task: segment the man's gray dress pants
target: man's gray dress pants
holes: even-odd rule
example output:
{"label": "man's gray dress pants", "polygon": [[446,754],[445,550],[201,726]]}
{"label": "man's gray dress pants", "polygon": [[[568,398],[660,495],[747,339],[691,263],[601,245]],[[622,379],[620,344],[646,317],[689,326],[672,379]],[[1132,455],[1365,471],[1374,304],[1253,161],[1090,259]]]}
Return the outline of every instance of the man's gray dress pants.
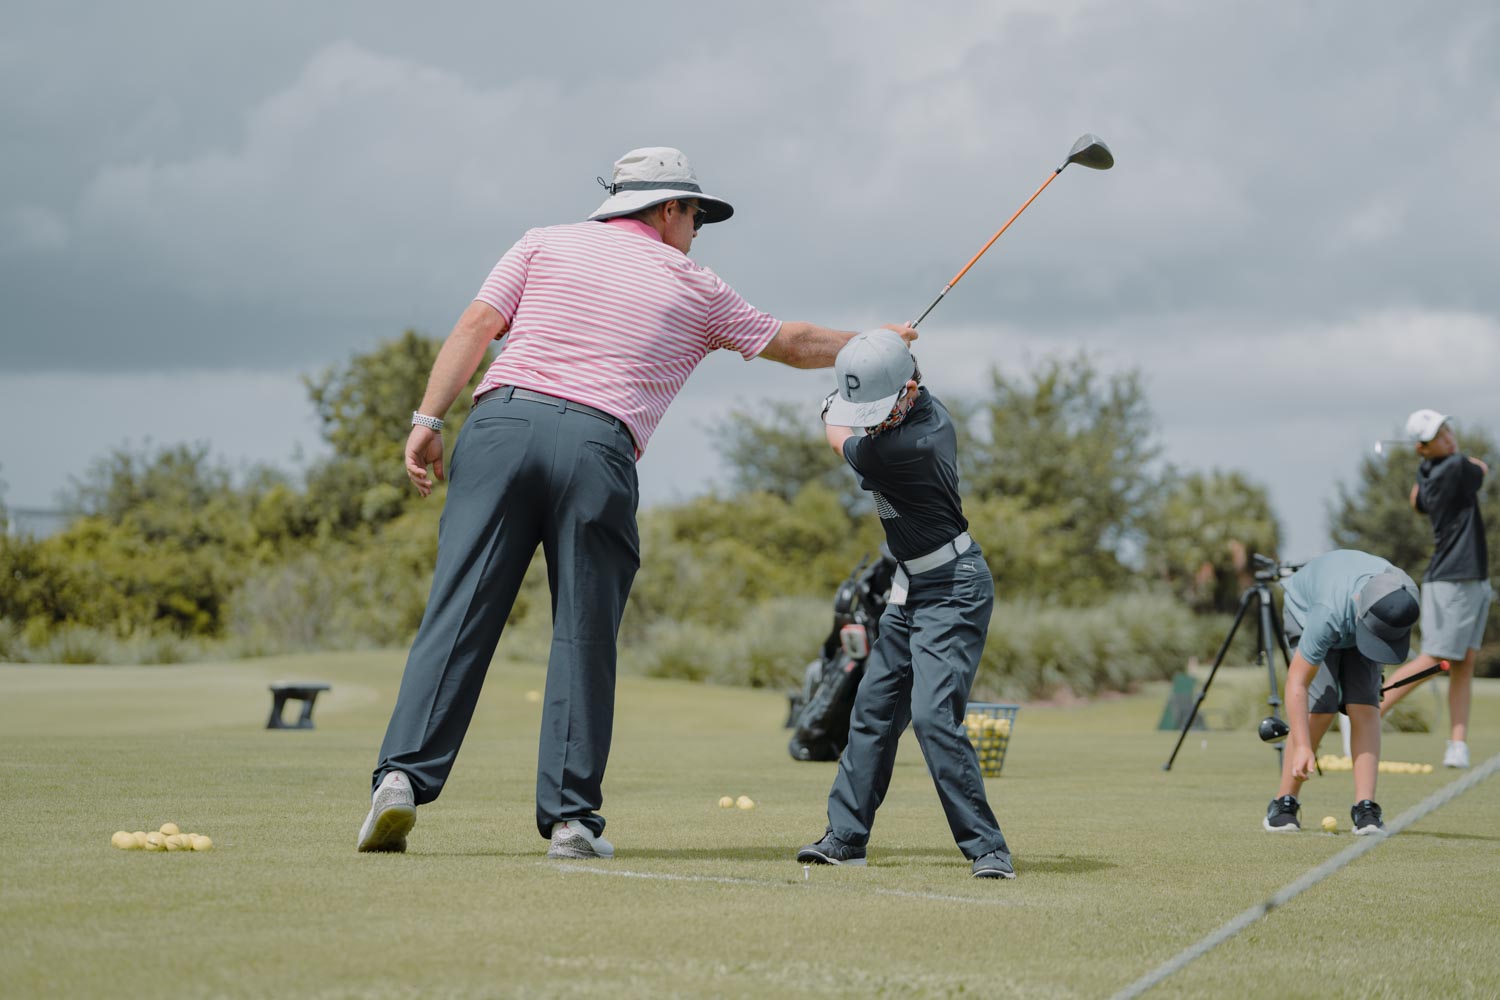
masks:
{"label": "man's gray dress pants", "polygon": [[841,757],[828,805],[829,831],[845,843],[866,847],[877,809],[888,791],[900,735],[912,724],[957,846],[971,860],[1008,847],[987,799],[976,751],[967,738],[964,716],[986,638],[994,597],[993,580],[976,544],[951,563],[912,577],[905,606],[888,605],[881,617],[878,637],[857,692],[851,716],[849,741]]}
{"label": "man's gray dress pants", "polygon": [[602,785],[612,734],[618,628],[640,559],[636,517],[638,490],[633,440],[624,425],[567,406],[512,397],[507,387],[485,394],[463,426],[453,453],[433,583],[425,614],[410,653],[373,780],[377,785],[385,771],[397,769],[409,775],[418,805],[438,797],[472,718],[484,677],[528,566],[539,543],[546,556],[554,625],[543,707],[538,761],[536,815],[539,832],[547,838],[554,823],[578,819],[597,835],[603,832]]}

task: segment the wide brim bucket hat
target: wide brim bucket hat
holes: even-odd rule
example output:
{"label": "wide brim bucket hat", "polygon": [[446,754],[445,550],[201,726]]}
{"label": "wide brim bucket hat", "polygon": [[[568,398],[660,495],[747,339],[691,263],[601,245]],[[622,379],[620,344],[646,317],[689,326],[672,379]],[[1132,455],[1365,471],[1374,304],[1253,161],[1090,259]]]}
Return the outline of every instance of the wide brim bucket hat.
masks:
{"label": "wide brim bucket hat", "polygon": [[689,161],[680,150],[669,147],[646,147],[631,150],[615,162],[610,182],[595,178],[610,194],[588,219],[594,221],[629,215],[657,204],[678,199],[695,198],[706,213],[705,224],[726,221],[735,211],[728,202],[704,192]]}

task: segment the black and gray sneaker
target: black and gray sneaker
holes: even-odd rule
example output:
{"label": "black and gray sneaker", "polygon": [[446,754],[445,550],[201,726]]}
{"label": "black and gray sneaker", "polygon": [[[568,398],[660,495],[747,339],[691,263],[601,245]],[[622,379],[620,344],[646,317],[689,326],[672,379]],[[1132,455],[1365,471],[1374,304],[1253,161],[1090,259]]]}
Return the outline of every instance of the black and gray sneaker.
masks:
{"label": "black and gray sneaker", "polygon": [[1379,834],[1384,832],[1381,807],[1372,800],[1365,799],[1358,802],[1351,808],[1351,816],[1354,835],[1361,836]]}
{"label": "black and gray sneaker", "polygon": [[972,876],[976,878],[1014,879],[1016,875],[1009,855],[1006,851],[997,850],[975,859],[972,865]]}
{"label": "black and gray sneaker", "polygon": [[816,843],[801,848],[796,855],[798,863],[860,866],[866,866],[867,862],[865,848],[846,844],[828,831],[821,840]]}
{"label": "black and gray sneaker", "polygon": [[1287,795],[1271,800],[1262,826],[1267,832],[1278,833],[1291,833],[1300,831],[1300,824],[1299,820],[1300,804],[1295,796]]}

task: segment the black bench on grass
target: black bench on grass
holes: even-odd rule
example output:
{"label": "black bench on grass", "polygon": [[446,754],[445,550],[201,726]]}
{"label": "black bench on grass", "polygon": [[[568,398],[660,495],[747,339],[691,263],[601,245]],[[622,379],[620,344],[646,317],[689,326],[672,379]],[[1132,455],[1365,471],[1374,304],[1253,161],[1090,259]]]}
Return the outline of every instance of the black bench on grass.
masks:
{"label": "black bench on grass", "polygon": [[[319,682],[283,682],[271,683],[270,688],[273,698],[273,705],[266,729],[314,729],[312,716],[315,700],[319,692],[330,690],[330,684]],[[283,710],[287,700],[300,700],[303,704],[299,718],[295,724],[287,724],[283,718]]]}

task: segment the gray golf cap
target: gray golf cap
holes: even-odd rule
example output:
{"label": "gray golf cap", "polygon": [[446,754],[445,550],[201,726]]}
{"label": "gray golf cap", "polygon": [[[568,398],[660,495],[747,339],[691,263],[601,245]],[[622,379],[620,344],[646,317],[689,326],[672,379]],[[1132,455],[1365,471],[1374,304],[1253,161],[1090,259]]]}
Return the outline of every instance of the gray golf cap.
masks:
{"label": "gray golf cap", "polygon": [[847,342],[837,355],[834,368],[837,381],[837,393],[824,418],[826,424],[838,426],[867,427],[878,425],[884,421],[915,371],[916,363],[900,335],[888,329],[877,329],[858,334]]}
{"label": "gray golf cap", "polygon": [[1410,633],[1420,616],[1419,592],[1411,578],[1401,570],[1393,568],[1369,578],[1357,597],[1356,645],[1360,653],[1377,663],[1398,664],[1406,661],[1410,644]]}

